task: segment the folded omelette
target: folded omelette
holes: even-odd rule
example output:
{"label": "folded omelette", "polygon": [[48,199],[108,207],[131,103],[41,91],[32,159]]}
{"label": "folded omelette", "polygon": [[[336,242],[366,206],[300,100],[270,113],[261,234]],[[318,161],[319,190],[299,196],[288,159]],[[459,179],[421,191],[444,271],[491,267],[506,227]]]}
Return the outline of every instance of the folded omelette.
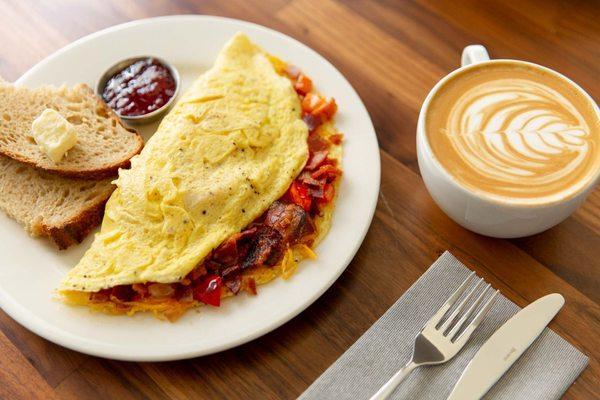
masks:
{"label": "folded omelette", "polygon": [[[337,150],[325,150],[327,137],[336,134],[324,113],[317,118],[321,136],[311,141],[307,124],[307,114],[313,129],[315,119],[305,108],[318,108],[320,97],[303,107],[306,93],[299,92],[293,79],[281,72],[286,65],[267,54],[242,34],[237,34],[224,46],[212,68],[196,80],[162,122],[141,153],[132,159],[130,169],[121,171],[115,183],[117,187],[107,204],[100,232],[95,236],[92,246],[61,283],[59,290],[68,303],[95,306],[102,311],[122,313],[150,310],[160,313],[174,310],[172,305],[217,304],[207,293],[217,288],[219,296],[236,293],[242,283],[253,292],[257,280],[241,279],[252,273],[258,277],[267,270],[278,271],[296,255],[312,255],[310,248],[319,230],[317,220],[328,219],[326,203],[330,202],[339,171],[336,166]],[[312,185],[303,183],[293,184],[302,172]],[[302,203],[307,197],[323,207]],[[307,160],[313,167],[306,172]],[[316,162],[313,153],[320,153]]]}

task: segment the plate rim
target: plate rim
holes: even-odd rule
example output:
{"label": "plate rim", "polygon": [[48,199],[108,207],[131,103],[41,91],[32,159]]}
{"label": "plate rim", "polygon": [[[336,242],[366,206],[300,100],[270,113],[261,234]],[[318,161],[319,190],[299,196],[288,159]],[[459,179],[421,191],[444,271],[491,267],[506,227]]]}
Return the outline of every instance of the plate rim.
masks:
{"label": "plate rim", "polygon": [[[83,36],[51,53],[31,67],[16,80],[15,84],[20,85],[48,63],[70,50],[77,47],[83,43],[105,34],[139,25],[149,24],[165,20],[186,19],[240,24],[253,29],[257,29],[293,42],[315,56],[334,70],[357,98],[359,107],[367,118],[377,150],[374,155],[377,163],[372,166],[374,175],[377,179],[370,200],[371,205],[365,225],[361,227],[359,238],[353,248],[345,253],[346,255],[337,272],[312,296],[308,296],[293,310],[282,317],[271,321],[250,334],[241,336],[234,340],[213,346],[209,349],[196,351],[184,350],[158,356],[153,354],[148,356],[134,352],[119,352],[118,348],[111,351],[109,345],[102,343],[99,348],[99,343],[71,333],[47,322],[0,288],[0,307],[16,322],[37,335],[63,347],[83,353],[109,359],[138,362],[182,360],[216,353],[237,347],[256,339],[280,327],[303,312],[326,292],[347,268],[360,248],[371,225],[377,206],[381,182],[381,160],[378,140],[373,123],[364,103],[354,88],[342,73],[326,58],[308,46],[294,38],[276,30],[252,22],[226,17],[207,15],[185,14],[183,15],[169,15],[139,19],[111,26]],[[49,301],[54,301],[49,294]]]}

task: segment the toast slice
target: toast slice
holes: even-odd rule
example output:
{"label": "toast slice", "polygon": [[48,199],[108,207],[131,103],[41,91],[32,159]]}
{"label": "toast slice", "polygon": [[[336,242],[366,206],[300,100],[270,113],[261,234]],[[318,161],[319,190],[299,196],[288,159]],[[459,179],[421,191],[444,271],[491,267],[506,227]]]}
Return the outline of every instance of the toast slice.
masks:
{"label": "toast slice", "polygon": [[[130,158],[141,151],[144,141],[137,132],[124,127],[115,113],[84,84],[80,84],[72,88],[45,86],[36,89],[32,89],[16,86],[0,79],[0,153],[19,161],[62,176],[87,179],[100,179],[116,175],[118,168],[128,168]],[[76,126],[78,137],[76,145],[57,163],[53,162],[38,146],[31,135],[32,122],[47,108],[53,108],[72,124]]]}
{"label": "toast slice", "polygon": [[110,179],[98,180],[89,180],[68,178],[42,171],[28,165],[0,155],[0,208],[13,218],[23,225],[32,236],[48,236],[57,244],[60,249],[64,249],[71,245],[81,242],[90,231],[101,222],[105,204],[115,187]]}

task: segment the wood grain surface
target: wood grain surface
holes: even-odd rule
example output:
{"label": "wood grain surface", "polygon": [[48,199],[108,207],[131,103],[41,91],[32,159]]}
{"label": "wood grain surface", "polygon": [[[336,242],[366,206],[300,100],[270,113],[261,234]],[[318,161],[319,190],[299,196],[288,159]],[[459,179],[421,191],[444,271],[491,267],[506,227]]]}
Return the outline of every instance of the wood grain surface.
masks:
{"label": "wood grain surface", "polygon": [[368,329],[444,250],[448,249],[521,307],[549,292],[561,292],[567,303],[550,327],[590,357],[590,365],[563,397],[567,399],[600,399],[600,187],[594,191],[580,210],[558,226],[543,233],[518,240],[496,240],[472,233],[455,224],[433,203],[419,175],[415,147],[415,127],[420,103],[437,80],[458,66],[462,47],[476,42],[486,45],[493,57],[522,59],[542,64],[566,74],[587,89],[595,99],[600,98],[600,2],[533,0],[509,1],[417,1],[265,0],[148,1],[0,0],[0,75],[11,81],[48,55],[79,37],[116,24],[159,15],[194,13],[220,15],[252,21],[276,29],[300,40],[324,55],[349,79],[365,102],[375,125],[381,149],[382,167],[381,193],[372,226],[358,254],[340,279],[309,309],[279,329],[242,347],[214,355],[181,362],[159,363],[125,363],[95,358],[61,348],[29,332],[0,311],[0,399],[114,399],[169,398],[294,399]]}

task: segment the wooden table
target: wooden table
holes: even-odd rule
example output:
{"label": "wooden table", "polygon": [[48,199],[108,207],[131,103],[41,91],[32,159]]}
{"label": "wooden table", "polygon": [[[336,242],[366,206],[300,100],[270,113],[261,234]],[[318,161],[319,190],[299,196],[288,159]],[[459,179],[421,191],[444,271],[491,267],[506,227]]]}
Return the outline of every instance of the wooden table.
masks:
{"label": "wooden table", "polygon": [[27,1],[7,0],[0,2],[0,75],[12,81],[41,59],[83,35],[129,20],[168,14],[198,13],[220,15],[253,21],[291,35],[323,54],[350,80],[364,101],[375,124],[381,148],[382,170],[381,192],[373,223],[360,251],[341,278],[309,309],[279,329],[242,347],[211,356],[180,362],[143,364],[109,361],[66,350],[30,333],[0,311],[0,398],[75,398],[79,399],[196,398],[295,398],[349,347],[411,285],[442,252],[447,248],[521,307],[549,292],[563,293],[567,303],[550,327],[590,357],[590,365],[564,396],[568,399],[600,399],[600,189],[595,190],[581,209],[563,223],[545,233],[517,240],[497,240],[473,234],[454,223],[433,203],[419,175],[415,149],[415,125],[420,104],[435,82],[458,65],[461,49],[472,42],[485,44],[493,57],[524,59],[542,64],[566,74],[587,89],[596,99],[600,98],[600,4],[596,1],[436,1],[432,0],[404,1],[279,0],[247,2],[243,0],[169,1],[85,1],[65,0]]}

